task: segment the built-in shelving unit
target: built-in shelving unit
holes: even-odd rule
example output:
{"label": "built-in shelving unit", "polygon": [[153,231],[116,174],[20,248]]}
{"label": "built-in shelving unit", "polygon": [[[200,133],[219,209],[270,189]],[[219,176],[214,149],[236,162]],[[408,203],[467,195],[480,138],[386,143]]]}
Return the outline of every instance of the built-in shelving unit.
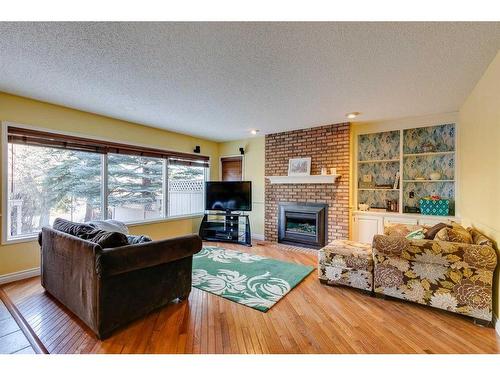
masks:
{"label": "built-in shelving unit", "polygon": [[[405,129],[359,135],[357,149],[357,204],[364,203],[372,207],[386,207],[387,200],[397,200],[397,213],[406,213],[405,207],[418,207],[420,198],[431,195],[437,195],[450,200],[450,216],[455,215],[455,192],[456,188],[455,173],[456,148],[455,123]],[[372,187],[362,182],[365,175],[372,175]],[[430,179],[430,174],[434,172],[440,173],[441,178],[437,180]],[[400,174],[399,181],[395,184],[396,172]],[[379,185],[391,185],[396,188],[384,188]]]}
{"label": "built-in shelving unit", "polygon": [[[399,200],[400,190],[399,183],[394,189],[394,182],[396,175],[400,170],[401,159],[400,154],[400,146],[401,138],[400,131],[390,131],[388,132],[375,133],[360,135],[358,138],[358,149],[357,168],[358,174],[357,189],[358,202],[367,204],[373,207],[386,207],[386,200]],[[372,186],[362,185],[364,175],[368,175],[372,176]],[[393,188],[382,187],[379,185],[391,185]]]}

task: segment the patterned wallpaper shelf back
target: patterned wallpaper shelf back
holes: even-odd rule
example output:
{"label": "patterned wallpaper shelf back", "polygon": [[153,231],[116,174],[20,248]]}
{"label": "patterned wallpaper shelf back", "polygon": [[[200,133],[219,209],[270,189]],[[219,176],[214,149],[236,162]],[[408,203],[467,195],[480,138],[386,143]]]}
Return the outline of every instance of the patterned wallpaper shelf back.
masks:
{"label": "patterned wallpaper shelf back", "polygon": [[358,150],[358,161],[379,160],[385,160],[398,159],[400,154],[399,148],[400,148],[400,131],[391,131],[387,132],[367,134],[360,135],[358,139],[359,143]]}
{"label": "patterned wallpaper shelf back", "polygon": [[[438,195],[443,198],[450,200],[450,216],[455,214],[455,174],[456,166],[455,143],[456,133],[455,124],[445,124],[441,125],[358,135],[358,203],[365,203],[373,207],[385,207],[387,200],[398,200],[403,202],[399,206],[400,212],[404,212],[404,206],[417,207],[420,198],[431,195]],[[391,190],[387,191],[359,189],[368,186],[362,184],[363,176],[372,175],[372,185],[394,184],[396,172],[402,172],[402,190]],[[433,172],[440,173],[440,181],[430,181],[430,176]],[[403,155],[400,154],[400,142],[402,142]],[[424,181],[414,181],[424,179]]]}

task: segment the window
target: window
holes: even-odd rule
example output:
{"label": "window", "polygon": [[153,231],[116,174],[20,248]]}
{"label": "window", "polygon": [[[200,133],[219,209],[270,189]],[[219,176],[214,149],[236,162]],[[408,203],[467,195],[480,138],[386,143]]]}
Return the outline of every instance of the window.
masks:
{"label": "window", "polygon": [[169,172],[168,189],[168,216],[176,216],[188,214],[202,213],[204,210],[204,185],[206,168],[202,167],[185,165],[175,165],[169,165],[168,172]]}
{"label": "window", "polygon": [[162,206],[163,202],[163,175],[164,159],[123,155],[109,154],[107,159],[108,161],[108,217],[114,219],[126,222],[129,221],[137,221],[161,218],[163,214]]}
{"label": "window", "polygon": [[31,235],[40,230],[43,226],[51,224],[57,216],[70,220],[83,222],[101,217],[101,155],[93,153],[16,144],[8,144],[8,168],[9,174],[8,197],[8,237],[15,237]]}
{"label": "window", "polygon": [[71,137],[8,126],[8,180],[7,199],[8,211],[5,227],[8,240],[32,236],[44,226],[52,224],[55,218],[59,217],[78,222],[100,219],[114,219],[126,222],[138,222],[178,216],[197,214],[204,212],[204,183],[208,174],[208,157],[178,153]]}

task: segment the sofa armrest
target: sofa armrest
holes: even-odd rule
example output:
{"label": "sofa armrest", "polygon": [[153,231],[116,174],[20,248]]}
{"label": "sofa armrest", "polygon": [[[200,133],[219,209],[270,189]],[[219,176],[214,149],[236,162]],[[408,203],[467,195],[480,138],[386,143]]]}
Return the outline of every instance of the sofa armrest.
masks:
{"label": "sofa armrest", "polygon": [[201,238],[197,235],[186,236],[169,239],[119,247],[115,248],[105,249],[99,255],[97,262],[97,272],[100,277],[108,277],[140,269],[151,267],[170,262],[191,256],[199,252],[202,247],[202,243]]}

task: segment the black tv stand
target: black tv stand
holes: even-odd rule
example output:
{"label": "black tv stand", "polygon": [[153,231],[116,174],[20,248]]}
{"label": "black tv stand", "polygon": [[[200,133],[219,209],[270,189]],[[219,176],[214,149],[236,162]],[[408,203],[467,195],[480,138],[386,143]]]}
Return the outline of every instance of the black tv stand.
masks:
{"label": "black tv stand", "polygon": [[210,241],[236,243],[247,246],[251,246],[251,235],[249,217],[247,214],[234,213],[230,211],[224,212],[209,212],[205,213],[200,226],[199,233],[200,237],[205,241]]}

